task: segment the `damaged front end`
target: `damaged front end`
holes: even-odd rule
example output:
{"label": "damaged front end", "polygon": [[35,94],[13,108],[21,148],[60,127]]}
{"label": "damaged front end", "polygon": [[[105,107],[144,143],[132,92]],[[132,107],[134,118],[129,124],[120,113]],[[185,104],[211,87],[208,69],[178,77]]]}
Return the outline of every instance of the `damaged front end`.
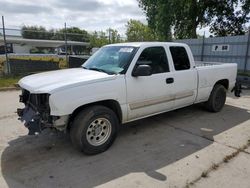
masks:
{"label": "damaged front end", "polygon": [[29,135],[39,134],[43,129],[48,128],[52,128],[54,123],[59,119],[60,119],[60,117],[54,116],[50,116],[50,112],[49,99],[50,94],[34,94],[24,89],[22,91],[22,95],[20,95],[20,102],[24,103],[25,104],[25,108],[21,109],[17,109],[17,113],[19,117],[19,118],[29,130]]}

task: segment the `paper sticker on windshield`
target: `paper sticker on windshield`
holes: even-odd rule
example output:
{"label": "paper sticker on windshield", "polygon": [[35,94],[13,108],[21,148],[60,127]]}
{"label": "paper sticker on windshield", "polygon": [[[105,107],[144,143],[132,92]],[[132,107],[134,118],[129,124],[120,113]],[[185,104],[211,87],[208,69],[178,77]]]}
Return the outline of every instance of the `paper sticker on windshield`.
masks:
{"label": "paper sticker on windshield", "polygon": [[120,52],[131,53],[133,50],[133,48],[122,48],[118,51]]}

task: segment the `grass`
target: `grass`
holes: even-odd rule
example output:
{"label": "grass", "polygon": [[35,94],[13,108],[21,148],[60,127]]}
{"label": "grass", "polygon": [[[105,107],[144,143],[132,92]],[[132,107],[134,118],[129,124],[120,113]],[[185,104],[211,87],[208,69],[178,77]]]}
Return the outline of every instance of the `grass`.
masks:
{"label": "grass", "polygon": [[0,77],[0,88],[11,87],[15,86],[15,84],[19,81],[21,77]]}
{"label": "grass", "polygon": [[219,166],[218,164],[213,164],[212,166],[212,170],[216,170]]}
{"label": "grass", "polygon": [[[37,55],[31,54],[27,55],[23,55],[9,54],[10,61],[12,59],[26,60],[39,61],[47,61],[59,63],[59,67],[61,68],[65,68],[67,65],[66,61],[65,56],[59,56],[54,54],[48,55]],[[2,55],[0,57],[0,70],[1,72],[4,66],[5,58],[5,57],[6,56]]]}
{"label": "grass", "polygon": [[223,161],[226,163],[228,162],[233,158],[237,156],[240,152],[244,152],[244,150],[248,148],[250,145],[250,140],[248,140],[248,142],[244,145],[231,154],[224,157]]}
{"label": "grass", "polygon": [[239,69],[238,74],[238,75],[245,76],[246,76],[250,77],[250,71],[245,71],[247,72],[241,71]]}
{"label": "grass", "polygon": [[193,185],[201,179],[203,178],[207,178],[210,172],[218,169],[220,165],[224,162],[225,163],[227,163],[235,157],[241,152],[245,152],[243,151],[248,148],[250,145],[250,139],[249,139],[246,144],[242,146],[232,153],[228,155],[223,158],[223,161],[222,161],[216,164],[214,162],[211,167],[210,167],[206,170],[202,172],[200,176],[194,180],[190,182],[186,182],[186,186],[184,187],[188,188]]}
{"label": "grass", "polygon": [[204,171],[203,173],[202,171],[201,177],[205,178],[208,177],[208,173],[210,173],[208,171]]}

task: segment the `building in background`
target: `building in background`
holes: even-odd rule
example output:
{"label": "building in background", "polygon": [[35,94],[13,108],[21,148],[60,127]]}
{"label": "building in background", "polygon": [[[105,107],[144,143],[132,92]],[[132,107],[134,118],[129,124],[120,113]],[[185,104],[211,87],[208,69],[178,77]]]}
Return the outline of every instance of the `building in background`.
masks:
{"label": "building in background", "polygon": [[[56,54],[61,55],[65,54],[65,41],[53,40],[46,40],[30,39],[26,39],[19,37],[8,37],[6,38],[7,44],[7,49],[8,53],[21,54],[39,53],[44,54]],[[67,44],[68,54],[79,55],[83,55],[89,52],[87,48],[89,46],[89,42],[68,41],[67,40]],[[2,36],[0,36],[0,54],[4,54],[5,53],[4,46],[4,40]]]}

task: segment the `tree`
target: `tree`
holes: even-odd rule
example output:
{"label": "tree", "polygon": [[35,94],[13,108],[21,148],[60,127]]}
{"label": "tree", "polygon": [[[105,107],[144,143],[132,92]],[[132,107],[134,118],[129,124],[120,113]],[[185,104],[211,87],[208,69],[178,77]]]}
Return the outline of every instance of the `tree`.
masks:
{"label": "tree", "polygon": [[90,47],[101,47],[107,44],[109,44],[109,42],[108,37],[107,37],[105,32],[101,31],[94,31],[93,34],[90,35]]}
{"label": "tree", "polygon": [[[23,26],[21,30],[22,37],[25,38],[31,39],[56,40],[65,40],[65,35],[64,37],[65,31],[65,29],[53,30],[46,30],[46,28],[41,26]],[[84,42],[89,42],[89,35],[87,31],[86,30],[75,27],[70,27],[69,29],[68,27],[66,31],[67,35],[67,40],[77,41]]]}
{"label": "tree", "polygon": [[41,26],[23,26],[21,29],[21,34],[23,38],[34,39],[51,39],[53,36],[54,35],[53,30],[49,31],[45,30],[47,29]]}
{"label": "tree", "polygon": [[172,3],[172,0],[138,0],[139,2],[139,6],[143,9],[146,14],[146,16],[148,21],[148,25],[159,40],[171,40],[172,36],[171,32],[171,28],[173,20],[173,17],[172,10],[169,8],[173,6],[169,4]]}
{"label": "tree", "polygon": [[[89,40],[89,35],[87,31],[83,29],[81,29],[77,27],[71,27],[66,29],[67,36],[67,40],[76,41],[85,42],[89,42],[90,38]],[[54,37],[51,39],[58,40],[65,40],[65,29],[60,29],[56,31],[55,32]]]}
{"label": "tree", "polygon": [[210,32],[217,36],[239,35],[244,35],[247,31],[246,25],[245,25],[249,20],[250,5],[250,1],[248,0],[229,0],[227,1],[220,1],[211,5],[209,12],[210,14],[214,15],[213,21],[210,25]]}
{"label": "tree", "polygon": [[157,1],[149,0],[138,0],[140,7],[142,7],[146,14],[150,27],[154,29],[157,34],[161,36],[159,37],[164,40],[172,40],[172,30],[175,37],[179,39],[186,38],[197,38],[196,29],[199,26],[203,26],[206,22],[207,18],[206,17],[206,1],[188,0],[182,1],[184,0],[155,0]]}
{"label": "tree", "polygon": [[118,31],[114,29],[110,28],[108,30],[107,28],[107,33],[109,33],[109,37],[110,43],[119,43],[123,41],[121,38],[121,37]]}
{"label": "tree", "polygon": [[174,18],[173,23],[174,36],[179,39],[188,38],[197,38],[197,35],[196,30],[198,26],[200,27],[204,26],[208,18],[207,18],[205,14],[206,12],[206,1],[188,0],[186,1],[178,0],[173,2],[173,7],[174,12],[173,17]]}
{"label": "tree", "polygon": [[143,9],[146,14],[150,28],[152,28],[162,39],[167,40],[171,40],[172,34],[172,30],[175,37],[180,39],[185,38],[197,38],[196,29],[199,27],[210,26],[212,32],[219,36],[225,33],[228,35],[241,34],[245,32],[244,26],[249,19],[248,17],[250,4],[250,0],[206,0],[202,1],[198,0],[139,0],[139,6]]}
{"label": "tree", "polygon": [[127,40],[131,42],[138,41],[150,41],[154,40],[154,36],[152,30],[146,25],[137,20],[132,20],[132,19],[128,21],[126,27],[126,32]]}
{"label": "tree", "polygon": [[114,29],[110,28],[105,31],[107,32],[101,31],[95,31],[91,34],[90,35],[90,47],[101,47],[107,44],[112,43],[119,43],[125,41],[123,40],[122,40],[120,35],[118,31]]}

